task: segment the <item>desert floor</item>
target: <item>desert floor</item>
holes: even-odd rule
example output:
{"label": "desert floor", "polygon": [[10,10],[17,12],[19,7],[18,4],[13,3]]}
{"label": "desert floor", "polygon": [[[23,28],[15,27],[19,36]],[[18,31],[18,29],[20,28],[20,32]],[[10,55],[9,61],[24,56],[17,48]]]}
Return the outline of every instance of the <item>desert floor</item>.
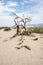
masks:
{"label": "desert floor", "polygon": [[[9,39],[16,33],[15,30],[11,29],[13,30],[7,32],[7,31],[0,30],[0,65],[43,65],[43,34],[39,34],[33,33],[32,35],[28,36],[23,36],[22,42],[23,42],[20,46],[19,43],[21,43],[21,39],[20,41],[21,36],[17,36],[12,39]],[[31,48],[30,49],[29,51],[27,48],[23,47],[19,49],[19,48],[16,47],[21,47],[22,46],[25,45]],[[36,38],[37,36],[38,40],[34,40],[34,38]]]}

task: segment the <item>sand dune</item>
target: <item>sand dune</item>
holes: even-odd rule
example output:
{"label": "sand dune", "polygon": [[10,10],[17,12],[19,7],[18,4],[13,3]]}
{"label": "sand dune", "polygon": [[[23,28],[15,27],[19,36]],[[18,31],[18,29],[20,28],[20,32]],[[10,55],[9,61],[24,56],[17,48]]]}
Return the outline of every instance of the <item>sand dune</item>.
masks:
{"label": "sand dune", "polygon": [[[39,34],[33,33],[29,36],[23,36],[22,42],[20,39],[21,39],[21,36],[17,36],[10,40],[10,39],[16,32],[17,31],[13,30],[6,32],[2,30],[0,30],[0,65],[43,65],[43,34]],[[38,38],[37,40],[33,40],[37,38]],[[29,47],[30,49],[31,50],[28,49]],[[21,44],[20,45],[20,43],[21,43]]]}

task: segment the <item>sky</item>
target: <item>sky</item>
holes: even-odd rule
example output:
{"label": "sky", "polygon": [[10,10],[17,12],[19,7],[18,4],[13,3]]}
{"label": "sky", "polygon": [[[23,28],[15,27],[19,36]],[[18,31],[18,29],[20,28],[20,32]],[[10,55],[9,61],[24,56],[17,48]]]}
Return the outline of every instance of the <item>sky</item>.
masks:
{"label": "sky", "polygon": [[30,23],[33,24],[38,24],[43,23],[43,0],[0,0],[0,26],[13,26],[14,24],[14,18],[12,13],[15,13],[19,15],[20,16],[22,16],[24,14],[30,16],[31,16],[32,20]]}

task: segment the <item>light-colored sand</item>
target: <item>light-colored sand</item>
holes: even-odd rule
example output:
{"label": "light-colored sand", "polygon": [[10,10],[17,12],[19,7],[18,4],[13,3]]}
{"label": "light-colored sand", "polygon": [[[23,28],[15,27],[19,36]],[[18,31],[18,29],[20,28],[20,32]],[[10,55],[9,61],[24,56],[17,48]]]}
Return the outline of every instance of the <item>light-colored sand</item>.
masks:
{"label": "light-colored sand", "polygon": [[[10,40],[10,37],[14,35],[15,31],[16,30],[12,30],[8,32],[6,32],[2,30],[0,30],[0,65],[43,65],[43,34],[35,34],[35,33],[31,36],[23,36],[23,41],[24,41],[20,46],[26,45],[30,47],[32,49],[30,50],[29,50],[25,48],[24,47],[20,49],[16,49],[15,46],[16,48],[21,41],[20,40],[21,36],[17,36],[14,38]],[[34,41],[36,40],[32,40],[36,37],[38,37],[38,40]],[[35,37],[31,37],[34,35],[35,35]]]}

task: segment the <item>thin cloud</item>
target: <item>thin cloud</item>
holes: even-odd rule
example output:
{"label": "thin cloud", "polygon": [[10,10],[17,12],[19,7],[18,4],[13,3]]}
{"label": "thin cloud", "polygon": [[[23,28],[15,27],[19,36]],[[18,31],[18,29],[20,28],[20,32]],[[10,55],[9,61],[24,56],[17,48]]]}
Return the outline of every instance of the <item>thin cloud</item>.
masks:
{"label": "thin cloud", "polygon": [[7,6],[2,4],[5,4],[0,1],[0,16],[2,16],[6,15],[6,17],[8,12],[10,15],[11,12],[15,12],[15,9],[10,8]]}
{"label": "thin cloud", "polygon": [[7,6],[11,7],[12,6],[16,7],[17,5],[18,7],[18,3],[17,2],[13,2],[9,1],[7,2]]}

